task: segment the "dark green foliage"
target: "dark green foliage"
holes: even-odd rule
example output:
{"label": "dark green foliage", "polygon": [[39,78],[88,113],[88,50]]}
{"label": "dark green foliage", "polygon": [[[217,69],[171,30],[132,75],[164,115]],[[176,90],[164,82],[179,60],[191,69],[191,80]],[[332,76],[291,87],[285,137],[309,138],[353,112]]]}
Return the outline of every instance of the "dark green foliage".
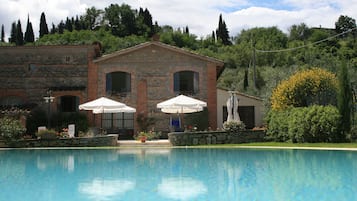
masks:
{"label": "dark green foliage", "polygon": [[35,108],[35,109],[31,111],[29,115],[27,116],[26,123],[27,134],[30,134],[34,136],[37,131],[39,126],[46,126],[47,124],[47,113],[43,110],[40,108]]}
{"label": "dark green foliage", "polygon": [[65,23],[62,21],[61,21],[58,26],[58,32],[59,34],[63,34],[64,32],[65,27]]}
{"label": "dark green foliage", "polygon": [[52,22],[52,27],[50,33],[51,34],[59,33],[58,32],[58,30],[54,24]]}
{"label": "dark green foliage", "polygon": [[[142,32],[143,34],[147,34],[149,38],[150,37],[153,36],[154,33],[156,33],[154,29],[154,26],[152,20],[152,16],[147,8],[146,7],[144,11],[141,7],[139,11],[139,16],[138,23],[139,33]],[[140,21],[140,20],[142,20],[142,26]]]}
{"label": "dark green foliage", "polygon": [[43,12],[42,11],[40,19],[40,23],[39,36],[40,38],[49,33],[49,32],[46,20],[45,13]]}
{"label": "dark green foliage", "polygon": [[268,130],[267,135],[273,140],[282,142],[286,141],[290,141],[300,143],[309,142],[307,143],[324,142],[340,142],[346,140],[345,135],[341,134],[340,129],[340,115],[336,107],[332,106],[316,106],[307,107],[293,108],[287,110],[281,111],[270,111],[268,118]]}
{"label": "dark green foliage", "polygon": [[275,111],[271,110],[268,114],[266,119],[267,121],[268,128],[267,133],[268,138],[275,141],[280,142],[285,142],[290,140],[290,137],[288,132],[289,130],[289,124],[288,120],[290,119],[290,110]]}
{"label": "dark green foliage", "polygon": [[77,14],[75,21],[74,22],[74,29],[78,31],[83,29],[83,28],[79,20],[79,18]]}
{"label": "dark green foliage", "polygon": [[184,119],[183,122],[187,129],[188,128],[192,128],[190,129],[196,128],[197,131],[200,131],[209,130],[208,115],[208,111],[206,107],[203,111],[194,113],[186,114],[180,114],[182,115]]}
{"label": "dark green foliage", "polygon": [[151,117],[146,114],[142,113],[140,113],[137,115],[136,122],[137,122],[139,127],[139,131],[145,132],[149,132],[151,128],[150,127],[154,126],[156,121],[154,117]]}
{"label": "dark green foliage", "polygon": [[266,83],[263,77],[260,72],[260,70],[257,70],[256,73],[256,87],[258,90],[262,89],[265,85]]}
{"label": "dark green foliage", "polygon": [[[341,33],[349,31],[354,35],[357,33],[356,26],[356,20],[348,16],[341,15],[338,19],[338,20],[335,24],[335,28],[337,33]],[[344,37],[348,36],[348,33],[347,33],[343,35]]]}
{"label": "dark green foliage", "polygon": [[289,40],[299,40],[304,41],[309,38],[311,34],[311,30],[309,29],[305,23],[302,23],[298,25],[294,25],[290,27],[289,32]]}
{"label": "dark green foliage", "polygon": [[18,139],[22,137],[26,130],[21,124],[19,120],[8,117],[5,116],[5,117],[0,118],[0,137],[1,137],[7,141],[12,141]]}
{"label": "dark green foliage", "polygon": [[32,24],[29,20],[29,16],[28,19],[26,29],[24,40],[25,43],[33,43],[35,40],[33,29]]}
{"label": "dark green foliage", "polygon": [[353,119],[353,108],[354,108],[352,92],[351,85],[348,73],[346,62],[343,62],[343,63],[340,68],[338,75],[339,88],[338,99],[338,108],[340,113],[342,117],[342,128],[343,132],[349,132],[351,128],[351,123]]}
{"label": "dark green foliage", "polygon": [[9,43],[16,43],[17,31],[17,29],[16,22],[14,22],[12,23],[11,34],[9,39]]}
{"label": "dark green foliage", "polygon": [[21,23],[19,19],[16,27],[16,44],[17,46],[21,46],[24,45],[24,39],[22,30],[21,25]]}
{"label": "dark green foliage", "polygon": [[1,42],[5,42],[5,35],[4,26],[2,23],[1,32]]}
{"label": "dark green foliage", "polygon": [[96,7],[86,8],[86,13],[81,18],[81,20],[83,23],[82,27],[83,29],[94,30],[99,26],[100,26],[100,15],[101,15],[103,11],[95,8]]}
{"label": "dark green foliage", "polygon": [[244,90],[246,90],[249,85],[248,82],[248,71],[246,68],[244,76]]}
{"label": "dark green foliage", "polygon": [[71,21],[68,17],[66,18],[65,29],[71,32],[73,31],[72,19]]}
{"label": "dark green foliage", "polygon": [[76,133],[80,132],[78,131],[86,132],[88,129],[89,125],[87,117],[85,113],[75,112],[65,113],[67,112],[60,112],[53,114],[51,117],[51,125],[56,128],[57,131],[61,131],[64,128],[68,128],[68,125],[71,124],[75,124]]}
{"label": "dark green foliage", "polygon": [[222,44],[226,45],[230,45],[233,43],[231,43],[228,30],[224,20],[222,18],[222,14],[220,14],[219,19],[218,27],[216,31],[216,34],[217,40],[221,40]]}
{"label": "dark green foliage", "polygon": [[108,22],[109,27],[111,30],[112,34],[116,36],[123,37],[137,34],[136,13],[134,13],[129,5],[123,3],[120,7],[118,4],[111,4],[109,7],[105,8],[105,12],[104,17]]}

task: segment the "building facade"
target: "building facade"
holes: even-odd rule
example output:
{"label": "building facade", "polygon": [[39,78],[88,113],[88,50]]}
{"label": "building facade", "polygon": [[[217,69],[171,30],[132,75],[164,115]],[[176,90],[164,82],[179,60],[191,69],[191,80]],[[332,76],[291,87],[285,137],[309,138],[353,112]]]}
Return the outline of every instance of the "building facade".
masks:
{"label": "building facade", "polygon": [[207,102],[209,126],[213,129],[217,129],[217,92],[216,87],[217,79],[223,70],[223,62],[155,41],[151,41],[104,56],[98,55],[98,46],[40,46],[18,47],[0,47],[0,103],[2,107],[20,106],[33,104],[46,107],[43,97],[50,95],[54,97],[54,102],[50,104],[51,111],[58,112],[77,112],[79,104],[104,96],[124,103],[137,109],[135,114],[113,114],[93,115],[90,111],[86,112],[91,124],[115,130],[130,130],[134,133],[140,129],[136,122],[136,118],[140,115],[153,117],[156,121],[155,130],[167,131],[169,127],[169,116],[161,112],[156,108],[156,104],[180,94],[185,94],[203,101]]}

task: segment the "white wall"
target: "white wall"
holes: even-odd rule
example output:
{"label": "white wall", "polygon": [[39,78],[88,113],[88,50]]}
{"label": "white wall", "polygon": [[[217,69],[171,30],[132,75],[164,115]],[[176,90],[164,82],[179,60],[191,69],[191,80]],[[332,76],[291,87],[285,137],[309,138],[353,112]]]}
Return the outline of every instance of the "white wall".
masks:
{"label": "white wall", "polygon": [[[262,125],[263,123],[263,106],[263,102],[264,101],[259,98],[243,94],[244,93],[237,92],[237,94],[239,101],[239,106],[254,106],[255,116],[255,126],[258,127]],[[222,128],[223,124],[223,122],[227,120],[223,118],[223,106],[226,106],[227,99],[229,98],[229,94],[227,90],[217,89],[217,128]]]}

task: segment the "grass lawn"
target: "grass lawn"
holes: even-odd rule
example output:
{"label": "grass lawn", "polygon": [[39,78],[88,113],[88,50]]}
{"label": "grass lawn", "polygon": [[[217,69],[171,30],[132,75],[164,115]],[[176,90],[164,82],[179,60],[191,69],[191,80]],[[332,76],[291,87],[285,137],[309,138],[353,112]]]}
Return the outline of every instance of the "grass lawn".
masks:
{"label": "grass lawn", "polygon": [[[252,143],[232,144],[224,144],[210,145],[206,145],[202,147],[227,147],[225,148],[234,147],[298,147],[305,148],[303,147],[323,148],[352,148],[357,149],[357,142],[353,143],[297,143],[279,142],[261,142],[257,143]],[[201,147],[203,146],[199,146],[197,147]]]}

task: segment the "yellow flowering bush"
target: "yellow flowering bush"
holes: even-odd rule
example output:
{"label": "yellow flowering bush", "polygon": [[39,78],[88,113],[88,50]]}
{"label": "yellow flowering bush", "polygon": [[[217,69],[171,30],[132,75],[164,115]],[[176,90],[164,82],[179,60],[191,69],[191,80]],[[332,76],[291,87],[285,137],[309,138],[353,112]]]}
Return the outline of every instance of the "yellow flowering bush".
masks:
{"label": "yellow flowering bush", "polygon": [[290,106],[295,107],[305,107],[311,105],[322,105],[335,104],[338,85],[336,75],[326,70],[319,68],[313,68],[311,69],[305,70],[298,72],[290,77],[290,78],[281,82],[273,91],[271,98],[271,105],[273,110],[280,110],[285,109]]}

